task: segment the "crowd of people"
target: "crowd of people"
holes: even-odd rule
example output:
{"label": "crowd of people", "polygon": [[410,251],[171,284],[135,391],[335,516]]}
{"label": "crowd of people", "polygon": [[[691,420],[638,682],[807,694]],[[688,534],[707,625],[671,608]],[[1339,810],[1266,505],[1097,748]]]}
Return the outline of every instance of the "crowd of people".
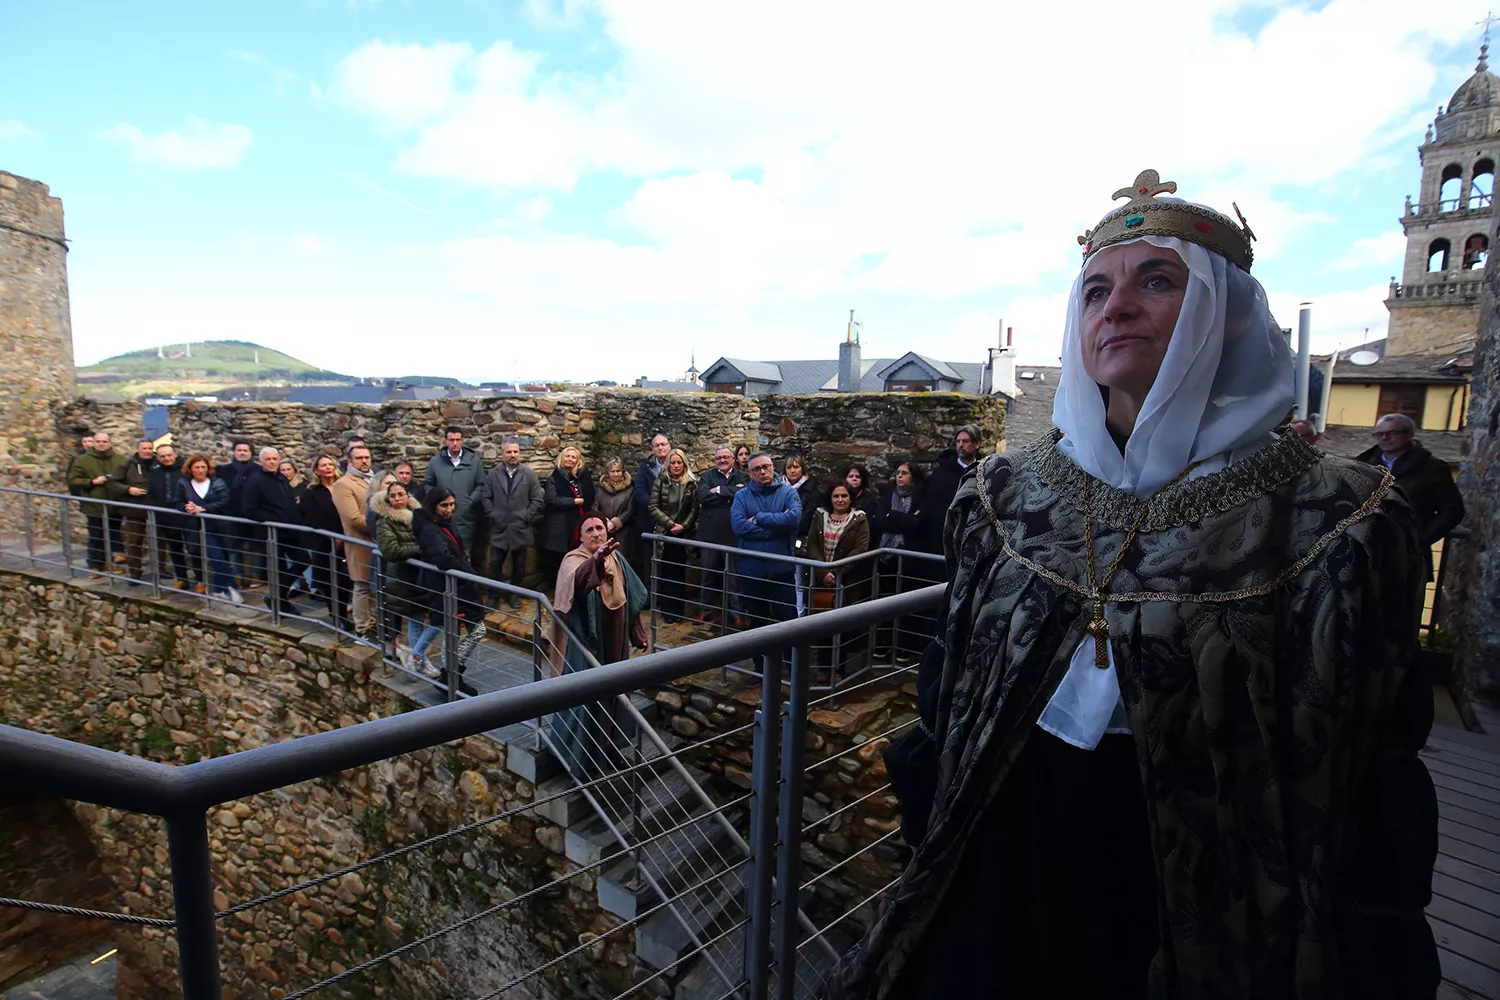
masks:
{"label": "crowd of people", "polygon": [[[451,426],[418,480],[410,461],[379,468],[362,436],[314,456],[306,472],[289,453],[242,438],[232,441],[230,459],[216,464],[204,453],[180,456],[174,443],[140,438],[131,454],[118,451],[105,431],[87,433],[66,477],[88,525],[87,566],[243,604],[245,589],[267,585],[262,600],[268,608],[293,611],[298,593],[323,603],[336,626],[383,645],[415,670],[439,674],[426,655],[441,632],[444,575],[410,565],[413,561],[490,578],[512,589],[485,591],[517,609],[530,566],[537,568],[536,588],[553,593],[581,542],[586,518],[598,514],[606,542],[656,594],[658,610],[667,622],[693,618],[722,630],[739,630],[865,599],[875,574],[887,569],[907,589],[939,579],[934,560],[838,563],[877,549],[938,555],[943,517],[965,469],[977,460],[982,437],[976,425],[965,425],[929,473],[917,462],[902,463],[889,484],[877,486],[863,464],[851,464],[826,481],[816,481],[802,456],[776,459],[743,443],[719,445],[703,472],[662,432],[633,471],[624,457],[608,459],[596,477],[577,448],[565,447],[545,478],[525,464],[521,440],[506,440],[493,467]],[[885,635],[901,662],[912,662],[931,632],[914,622]],[[485,596],[477,586],[461,586],[457,601],[466,632],[482,627]],[[155,508],[156,565],[145,564],[148,509]],[[371,575],[382,572],[386,620],[378,622]],[[830,564],[828,570],[812,569],[805,560]],[[669,538],[697,545],[655,544]]]}

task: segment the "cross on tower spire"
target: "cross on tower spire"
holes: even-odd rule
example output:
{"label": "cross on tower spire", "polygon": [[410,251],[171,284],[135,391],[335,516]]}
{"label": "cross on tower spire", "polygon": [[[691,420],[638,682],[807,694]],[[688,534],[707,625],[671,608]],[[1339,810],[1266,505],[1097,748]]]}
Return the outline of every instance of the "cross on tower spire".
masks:
{"label": "cross on tower spire", "polygon": [[1483,27],[1482,43],[1476,73],[1486,72],[1488,68],[1487,57],[1491,26],[1495,23],[1500,22],[1500,17],[1496,17],[1492,12],[1487,12],[1486,16],[1475,24]]}

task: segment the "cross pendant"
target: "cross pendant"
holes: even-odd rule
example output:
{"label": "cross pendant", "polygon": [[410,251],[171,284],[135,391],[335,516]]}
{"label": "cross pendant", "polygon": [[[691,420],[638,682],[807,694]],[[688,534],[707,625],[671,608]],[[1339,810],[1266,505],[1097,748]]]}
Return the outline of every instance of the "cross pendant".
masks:
{"label": "cross pendant", "polygon": [[1094,665],[1100,669],[1107,669],[1109,665],[1108,649],[1107,645],[1109,636],[1108,622],[1105,618],[1102,602],[1096,602],[1092,617],[1087,627],[1087,631],[1094,638]]}

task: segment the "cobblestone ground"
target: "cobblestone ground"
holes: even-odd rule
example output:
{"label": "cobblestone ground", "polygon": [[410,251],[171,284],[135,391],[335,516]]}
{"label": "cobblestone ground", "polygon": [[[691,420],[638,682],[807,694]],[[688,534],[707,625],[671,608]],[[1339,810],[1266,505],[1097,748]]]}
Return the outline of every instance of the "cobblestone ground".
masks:
{"label": "cobblestone ground", "polygon": [[0,1000],[114,1000],[116,988],[116,962],[113,956],[94,963],[102,951],[81,955],[29,982],[9,988],[0,994]]}

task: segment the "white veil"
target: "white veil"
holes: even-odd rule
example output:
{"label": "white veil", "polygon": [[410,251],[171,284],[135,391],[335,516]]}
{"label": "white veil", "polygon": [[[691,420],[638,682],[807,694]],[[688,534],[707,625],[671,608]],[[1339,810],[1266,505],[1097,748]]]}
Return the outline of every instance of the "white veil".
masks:
{"label": "white veil", "polygon": [[1194,462],[1206,462],[1198,474],[1211,472],[1264,443],[1267,433],[1286,419],[1294,401],[1294,368],[1290,345],[1272,316],[1262,287],[1250,274],[1196,243],[1152,235],[1139,239],[1177,252],[1191,273],[1183,305],[1158,375],[1145,400],[1122,456],[1106,427],[1103,394],[1084,369],[1081,348],[1082,268],[1072,290],[1063,345],[1061,381],[1055,397],[1053,421],[1064,435],[1058,446],[1072,461],[1095,478],[1139,497],[1153,495]]}

